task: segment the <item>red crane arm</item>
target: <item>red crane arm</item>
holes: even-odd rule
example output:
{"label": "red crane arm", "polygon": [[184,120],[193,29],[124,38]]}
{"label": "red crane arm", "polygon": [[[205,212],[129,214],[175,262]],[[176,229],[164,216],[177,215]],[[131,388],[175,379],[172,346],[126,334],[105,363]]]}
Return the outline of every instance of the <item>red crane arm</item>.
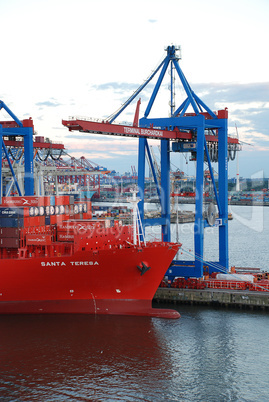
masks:
{"label": "red crane arm", "polygon": [[[136,137],[143,137],[156,139],[169,138],[167,139],[177,140],[175,139],[191,141],[193,140],[193,133],[185,131],[180,131],[176,129],[173,131],[150,128],[137,127],[125,125],[116,124],[112,124],[108,122],[103,122],[91,121],[79,119],[75,119],[73,120],[62,120],[62,124],[67,127],[71,131],[78,131],[92,133],[96,134],[111,135],[121,136]],[[214,135],[206,135],[206,140],[216,142],[218,141],[218,137]],[[237,144],[239,142],[237,138],[228,137],[228,142]]]}

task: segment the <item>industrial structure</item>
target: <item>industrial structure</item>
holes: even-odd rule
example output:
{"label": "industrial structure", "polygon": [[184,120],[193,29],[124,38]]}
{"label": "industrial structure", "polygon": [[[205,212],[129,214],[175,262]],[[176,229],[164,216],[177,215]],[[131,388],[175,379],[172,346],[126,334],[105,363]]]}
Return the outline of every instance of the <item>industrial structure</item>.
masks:
{"label": "industrial structure", "polygon": [[[138,161],[138,184],[140,201],[138,205],[143,229],[149,225],[161,225],[163,241],[170,241],[170,152],[190,152],[196,163],[196,183],[194,237],[195,256],[193,261],[175,260],[167,273],[171,278],[176,276],[203,277],[205,266],[211,273],[210,262],[205,262],[203,256],[205,227],[217,225],[219,229],[219,250],[218,261],[221,271],[229,269],[228,253],[228,156],[234,159],[236,153],[240,148],[239,140],[228,136],[228,113],[227,109],[214,112],[199,98],[191,88],[179,65],[180,53],[180,48],[173,45],[167,47],[164,59],[148,78],[133,94],[120,109],[107,119],[102,121],[78,119],[63,120],[63,124],[71,131],[76,130],[87,133],[134,137],[139,138]],[[34,159],[38,158],[44,161],[54,147],[51,143],[33,141],[34,129],[32,119],[20,121],[3,102],[0,102],[0,109],[4,108],[13,120],[9,122],[0,122],[0,130],[2,150],[10,169],[18,194],[22,194],[5,141],[17,141],[12,144],[13,148],[18,144],[18,137],[23,138],[23,143],[24,173],[24,195],[34,195],[35,191],[42,195],[42,186],[38,189],[34,189]],[[147,159],[155,182],[161,206],[161,218],[145,219],[144,212],[145,169]],[[115,120],[123,111],[139,94],[156,75],[157,80],[143,117],[139,119],[140,99],[138,99],[133,125],[116,124]],[[170,117],[149,118],[149,116],[167,70],[170,74]],[[64,172],[65,165],[58,166],[57,175],[62,183],[66,182],[68,175],[70,183],[71,177],[70,169],[76,170],[76,176],[81,172],[81,181],[86,180],[87,172],[93,174],[82,160],[80,170],[74,165],[68,166],[67,172]],[[203,193],[204,189],[204,167],[206,161],[214,193],[214,202],[208,205],[205,213]],[[160,139],[160,172],[156,171],[156,165],[148,143],[149,139]],[[185,100],[176,108],[175,103],[175,79],[179,79],[185,94]],[[55,167],[60,162],[63,149],[59,143],[56,147]],[[216,184],[212,165],[213,161],[218,164],[218,175]],[[2,169],[0,175],[2,189]],[[12,154],[12,158],[16,160],[16,155]],[[216,263],[212,269],[216,272]]]}
{"label": "industrial structure", "polygon": [[[228,109],[213,112],[192,90],[179,65],[180,53],[180,48],[173,45],[166,48],[166,55],[162,61],[149,77],[118,110],[105,121],[90,121],[79,119],[66,120],[62,122],[70,131],[75,130],[87,133],[102,134],[135,137],[139,138],[138,166],[139,209],[143,227],[147,225],[161,225],[163,241],[170,241],[170,152],[191,152],[196,162],[196,193],[194,235],[195,257],[194,261],[174,261],[168,273],[171,278],[177,276],[192,276],[199,277],[203,276],[205,265],[211,273],[210,262],[204,262],[203,254],[204,240],[204,231],[207,226],[215,225],[219,226],[219,251],[218,262],[221,269],[227,271],[229,266],[228,255],[228,155],[234,155],[240,148],[238,138],[228,137]],[[154,219],[144,219],[144,210],[145,168],[146,154],[154,178],[161,205],[161,217]],[[158,78],[143,117],[139,119],[140,100],[138,101],[134,119],[132,126],[113,123],[123,111],[140,93],[159,71]],[[148,118],[167,70],[170,72],[170,117]],[[203,206],[204,164],[206,160],[214,191],[215,202],[208,206],[205,217]],[[159,139],[161,150],[160,172],[161,180],[160,186],[148,143],[148,139]],[[175,78],[177,74],[184,90],[186,98],[176,109],[175,104]],[[213,173],[212,162],[218,162],[218,189]],[[216,271],[216,263],[212,269]]]}
{"label": "industrial structure", "polygon": [[0,110],[3,109],[13,120],[0,122],[0,129],[2,149],[2,160],[0,176],[0,184],[1,192],[0,197],[12,195],[36,195],[40,196],[56,194],[57,195],[65,193],[79,193],[84,197],[94,194],[100,195],[100,176],[105,175],[110,172],[83,157],[77,159],[69,155],[65,149],[64,144],[52,141],[48,138],[36,135],[32,118],[20,121],[2,100],[0,103]]}

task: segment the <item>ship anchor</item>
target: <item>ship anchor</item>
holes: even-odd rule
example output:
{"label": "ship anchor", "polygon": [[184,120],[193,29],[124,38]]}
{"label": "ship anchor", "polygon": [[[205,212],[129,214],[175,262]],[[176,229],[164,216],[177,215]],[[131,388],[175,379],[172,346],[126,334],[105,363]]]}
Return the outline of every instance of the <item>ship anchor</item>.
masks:
{"label": "ship anchor", "polygon": [[151,269],[151,267],[146,265],[142,260],[141,265],[142,263],[142,267],[139,265],[137,265],[137,267],[141,273],[141,276],[150,269]]}

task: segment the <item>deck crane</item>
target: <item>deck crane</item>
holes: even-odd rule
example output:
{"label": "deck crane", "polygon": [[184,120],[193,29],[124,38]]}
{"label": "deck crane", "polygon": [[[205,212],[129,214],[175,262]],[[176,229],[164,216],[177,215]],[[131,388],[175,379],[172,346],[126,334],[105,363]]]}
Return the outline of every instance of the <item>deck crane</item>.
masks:
{"label": "deck crane", "polygon": [[[203,256],[204,236],[204,229],[210,225],[215,225],[215,218],[214,205],[209,208],[207,219],[204,218],[203,209],[203,194],[204,160],[207,160],[213,186],[218,215],[219,247],[218,263],[222,270],[228,270],[228,149],[239,150],[239,142],[237,138],[229,137],[227,132],[228,122],[228,108],[214,112],[200,99],[190,86],[179,65],[179,47],[172,45],[166,48],[166,55],[160,64],[149,77],[117,111],[104,121],[90,121],[79,119],[63,120],[62,123],[71,131],[75,130],[88,133],[133,137],[139,138],[138,161],[138,168],[139,208],[143,226],[159,224],[162,228],[162,237],[164,241],[170,241],[170,152],[190,152],[195,155],[196,163],[196,189],[195,208],[194,241],[195,254],[194,261],[174,261],[168,272],[168,276],[203,276],[204,264]],[[158,184],[157,175],[154,175],[155,182],[161,205],[161,217],[153,219],[144,219],[145,160],[147,152],[151,169],[154,171],[154,166],[149,149],[148,139],[159,139],[161,143],[161,189]],[[140,103],[138,102],[133,126],[116,124],[114,122],[119,115],[139,94],[159,71],[159,75],[143,117],[139,119],[139,123],[135,125]],[[171,72],[171,106],[170,117],[148,118],[167,70]],[[174,89],[175,75],[176,73],[182,85],[186,97],[179,107],[175,108]],[[218,163],[218,190],[215,181],[212,165],[213,160]],[[213,270],[217,270],[215,265]]]}

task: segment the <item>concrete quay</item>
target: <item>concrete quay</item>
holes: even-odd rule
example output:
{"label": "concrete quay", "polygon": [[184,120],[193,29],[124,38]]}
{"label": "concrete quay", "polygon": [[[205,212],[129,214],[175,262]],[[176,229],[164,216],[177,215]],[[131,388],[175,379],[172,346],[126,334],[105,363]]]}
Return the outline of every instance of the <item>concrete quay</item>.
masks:
{"label": "concrete quay", "polygon": [[153,301],[159,303],[188,304],[197,304],[212,306],[216,307],[217,306],[221,307],[234,308],[254,309],[269,310],[269,292],[225,289],[190,289],[168,288],[159,288],[154,296]]}

